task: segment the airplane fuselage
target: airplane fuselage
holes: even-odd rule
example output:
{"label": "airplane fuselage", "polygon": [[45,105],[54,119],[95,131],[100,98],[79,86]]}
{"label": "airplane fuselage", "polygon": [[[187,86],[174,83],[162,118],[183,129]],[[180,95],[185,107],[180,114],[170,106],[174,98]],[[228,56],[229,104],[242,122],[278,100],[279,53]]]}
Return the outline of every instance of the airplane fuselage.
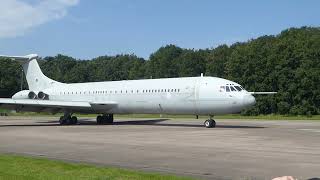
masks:
{"label": "airplane fuselage", "polygon": [[[50,100],[67,101],[82,101],[91,102],[95,105],[90,112],[117,114],[139,113],[152,114],[156,113],[171,114],[184,114],[211,115],[231,113],[236,113],[249,106],[255,103],[254,97],[245,90],[239,91],[231,91],[227,92],[225,89],[221,89],[222,86],[241,86],[236,83],[225,79],[212,77],[189,77],[185,78],[174,78],[158,79],[136,80],[113,81],[103,82],[82,83],[70,84],[62,84],[42,91],[50,96]],[[102,108],[110,102],[117,102],[116,106],[112,108]]]}

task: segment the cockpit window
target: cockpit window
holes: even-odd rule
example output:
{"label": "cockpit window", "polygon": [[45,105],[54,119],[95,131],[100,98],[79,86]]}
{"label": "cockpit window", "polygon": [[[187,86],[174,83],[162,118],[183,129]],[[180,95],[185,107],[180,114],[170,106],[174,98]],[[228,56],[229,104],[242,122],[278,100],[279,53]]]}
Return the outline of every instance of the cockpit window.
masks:
{"label": "cockpit window", "polygon": [[222,92],[238,92],[245,91],[245,90],[242,86],[235,84],[227,84],[224,86],[220,86],[220,87],[219,91]]}
{"label": "cockpit window", "polygon": [[232,86],[230,86],[232,92],[233,91],[238,91]]}
{"label": "cockpit window", "polygon": [[242,91],[242,88],[239,86],[234,86],[238,91]]}
{"label": "cockpit window", "polygon": [[230,90],[229,86],[226,86],[226,92],[230,92]]}

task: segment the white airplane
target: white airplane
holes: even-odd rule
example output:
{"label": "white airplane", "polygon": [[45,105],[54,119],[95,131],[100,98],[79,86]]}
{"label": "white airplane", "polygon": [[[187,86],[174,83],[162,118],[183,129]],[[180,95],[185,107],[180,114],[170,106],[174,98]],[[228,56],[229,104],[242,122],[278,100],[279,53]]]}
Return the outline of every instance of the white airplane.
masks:
{"label": "white airplane", "polygon": [[239,112],[243,109],[255,104],[255,99],[252,94],[273,94],[276,92],[248,92],[240,85],[236,83],[225,79],[214,77],[195,77],[173,78],[117,81],[81,83],[75,83],[69,84],[58,82],[47,77],[43,74],[37,62],[38,55],[33,54],[25,56],[0,56],[18,61],[22,64],[29,88],[29,90],[24,90],[17,93],[11,98],[0,98],[0,107],[17,111],[44,112],[49,112],[54,113],[63,112],[65,116],[61,116],[59,121],[61,125],[77,124],[77,117],[71,115],[75,113],[85,113],[100,114],[97,118],[97,124],[112,124],[114,119],[112,114],[132,114],[136,113],[147,114],[179,114],[202,115],[207,115],[211,118],[205,121],[204,126],[208,128],[215,127],[216,122],[212,119],[213,115],[235,113]]}

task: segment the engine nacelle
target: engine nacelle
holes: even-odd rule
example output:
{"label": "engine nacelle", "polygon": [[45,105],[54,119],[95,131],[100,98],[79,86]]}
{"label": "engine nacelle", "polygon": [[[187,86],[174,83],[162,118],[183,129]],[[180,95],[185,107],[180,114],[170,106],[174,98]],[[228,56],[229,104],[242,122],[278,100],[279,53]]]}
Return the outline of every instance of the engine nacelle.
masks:
{"label": "engine nacelle", "polygon": [[38,96],[38,99],[44,100],[48,100],[49,99],[49,95],[44,93],[44,92],[41,91],[39,92],[37,98]]}
{"label": "engine nacelle", "polygon": [[37,94],[35,92],[31,91],[28,93],[28,98],[31,99],[37,99]]}
{"label": "engine nacelle", "polygon": [[32,91],[26,90],[22,90],[24,91],[21,91],[17,93],[12,96],[12,99],[37,99],[37,93]]}

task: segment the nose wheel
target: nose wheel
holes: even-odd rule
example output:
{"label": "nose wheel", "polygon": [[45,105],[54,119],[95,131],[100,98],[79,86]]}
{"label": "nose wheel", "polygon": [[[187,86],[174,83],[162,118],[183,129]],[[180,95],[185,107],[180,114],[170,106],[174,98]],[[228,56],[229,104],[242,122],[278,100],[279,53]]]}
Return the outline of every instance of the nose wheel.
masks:
{"label": "nose wheel", "polygon": [[204,126],[207,128],[212,128],[216,126],[216,124],[215,120],[211,119],[209,119],[204,122]]}

